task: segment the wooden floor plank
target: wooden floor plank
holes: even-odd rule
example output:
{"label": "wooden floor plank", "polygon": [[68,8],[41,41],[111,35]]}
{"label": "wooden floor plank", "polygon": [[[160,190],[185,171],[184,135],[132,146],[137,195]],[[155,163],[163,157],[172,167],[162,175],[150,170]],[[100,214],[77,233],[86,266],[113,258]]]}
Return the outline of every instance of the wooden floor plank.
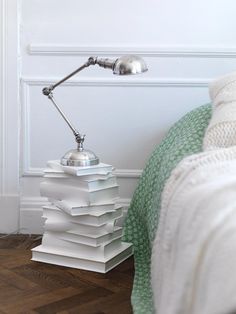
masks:
{"label": "wooden floor plank", "polygon": [[31,248],[37,246],[40,242],[39,236],[14,235],[4,238],[0,238],[0,314],[45,314],[50,313],[69,314],[115,314],[117,313],[128,314],[132,313],[130,301],[134,270],[133,259],[130,258],[106,274],[103,274],[70,268],[31,261]]}
{"label": "wooden floor plank", "polygon": [[19,300],[14,302],[15,303],[7,304],[1,304],[0,306],[0,310],[2,310],[6,312],[6,313],[10,313],[15,314],[24,313],[29,310],[33,310],[38,307],[59,301],[65,298],[70,297],[74,295],[78,295],[78,290],[71,287],[65,287],[67,288],[63,288],[51,291],[48,291],[42,294],[27,298],[19,298]]}
{"label": "wooden floor plank", "polygon": [[40,287],[36,287],[31,289],[25,290],[21,290],[11,287],[7,286],[9,287],[5,287],[5,289],[0,290],[0,308],[5,308],[10,304],[16,304],[20,301],[18,300],[25,300],[26,303],[28,299],[30,300],[36,296],[47,294],[51,291]]}
{"label": "wooden floor plank", "polygon": [[[43,306],[36,308],[35,309],[36,312],[42,314],[52,314],[57,313],[63,310],[68,310],[76,306],[77,308],[79,305],[83,305],[87,308],[87,304],[93,300],[97,300],[103,297],[106,297],[113,293],[112,292],[106,289],[100,288],[94,288],[83,293],[75,295],[71,297],[65,298],[56,302],[53,302]],[[76,312],[79,313],[83,313],[81,312]]]}
{"label": "wooden floor plank", "polygon": [[31,257],[31,252],[30,250],[12,249],[7,250],[5,249],[0,249],[0,265],[5,267],[6,268],[10,269],[18,266],[25,265],[28,263],[30,263]]}
{"label": "wooden floor plank", "polygon": [[[52,265],[44,263],[33,262],[24,266],[14,268],[13,271],[18,273],[28,278],[36,283],[44,286],[49,287],[49,284],[53,288],[54,284],[57,289],[60,285],[62,287],[71,286],[79,289],[88,287],[87,281],[82,279],[79,277],[74,275],[70,272],[68,268],[60,266]],[[98,286],[90,282],[90,287],[96,287]]]}
{"label": "wooden floor plank", "polygon": [[36,286],[36,285],[33,281],[26,278],[26,276],[21,276],[12,271],[9,270],[5,268],[1,267],[0,270],[0,275],[1,281],[5,282],[19,289],[23,290],[32,288]]}
{"label": "wooden floor plank", "polygon": [[[98,299],[95,298],[88,303],[75,306],[75,307],[70,309],[67,313],[70,314],[84,313],[89,314],[94,314],[94,309],[96,309],[96,311],[101,312],[105,314],[114,314],[118,313],[118,314],[122,313],[131,314],[132,312],[131,306],[129,301],[130,293],[128,292],[123,292],[112,294],[103,298]],[[58,314],[63,314],[59,312]]]}

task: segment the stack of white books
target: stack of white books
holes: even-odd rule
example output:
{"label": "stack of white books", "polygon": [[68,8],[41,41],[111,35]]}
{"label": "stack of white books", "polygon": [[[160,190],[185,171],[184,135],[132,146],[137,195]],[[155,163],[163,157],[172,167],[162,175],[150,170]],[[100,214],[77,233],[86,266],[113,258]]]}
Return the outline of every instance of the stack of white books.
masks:
{"label": "stack of white books", "polygon": [[122,233],[122,228],[116,225],[116,221],[122,217],[123,213],[122,208],[119,204],[119,200],[118,187],[116,178],[112,172],[113,169],[111,165],[101,163],[95,166],[83,167],[76,167],[62,166],[59,161],[49,161],[44,172],[44,179],[40,187],[41,195],[49,199],[51,205],[43,206],[43,218],[45,219],[44,232],[41,245],[31,250],[33,254],[32,260],[42,262],[88,270],[105,273],[132,255],[132,245],[121,241]]}

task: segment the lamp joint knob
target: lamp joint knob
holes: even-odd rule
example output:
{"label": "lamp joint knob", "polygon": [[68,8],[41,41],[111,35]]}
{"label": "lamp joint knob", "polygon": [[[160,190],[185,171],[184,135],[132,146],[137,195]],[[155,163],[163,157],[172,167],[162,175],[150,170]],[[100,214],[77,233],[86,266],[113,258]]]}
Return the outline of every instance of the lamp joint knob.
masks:
{"label": "lamp joint knob", "polygon": [[88,61],[87,62],[87,66],[94,65],[97,63],[97,57],[89,57]]}
{"label": "lamp joint knob", "polygon": [[51,93],[53,89],[53,88],[54,87],[51,86],[43,88],[42,92],[45,96],[49,96]]}

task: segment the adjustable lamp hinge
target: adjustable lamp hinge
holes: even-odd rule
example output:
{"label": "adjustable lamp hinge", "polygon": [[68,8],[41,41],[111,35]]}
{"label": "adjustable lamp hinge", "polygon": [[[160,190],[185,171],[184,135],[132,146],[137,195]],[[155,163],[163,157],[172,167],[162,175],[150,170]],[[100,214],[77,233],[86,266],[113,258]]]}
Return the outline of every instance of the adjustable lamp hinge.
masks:
{"label": "adjustable lamp hinge", "polygon": [[77,142],[78,146],[78,148],[77,146],[78,151],[82,151],[84,150],[83,145],[85,139],[85,135],[81,135],[79,132],[75,132],[74,134],[76,142]]}
{"label": "adjustable lamp hinge", "polygon": [[51,93],[53,89],[53,86],[51,85],[48,87],[43,88],[42,92],[45,96],[49,96]]}

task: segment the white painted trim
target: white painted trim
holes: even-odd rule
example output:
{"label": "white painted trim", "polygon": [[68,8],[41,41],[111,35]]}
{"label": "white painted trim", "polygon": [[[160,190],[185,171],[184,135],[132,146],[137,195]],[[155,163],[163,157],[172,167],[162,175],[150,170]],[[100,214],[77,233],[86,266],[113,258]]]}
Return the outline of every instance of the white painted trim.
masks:
{"label": "white painted trim", "polygon": [[19,118],[20,114],[19,105],[18,89],[19,67],[18,42],[19,36],[18,32],[19,0],[0,0],[0,73],[0,147],[0,229],[0,233],[16,232],[19,227],[19,210],[20,206],[19,185]]}
{"label": "white painted trim", "polygon": [[[36,77],[30,78],[24,77],[21,79],[22,91],[22,110],[21,117],[23,129],[22,130],[22,167],[21,172],[22,176],[31,177],[41,177],[43,174],[43,168],[35,168],[31,166],[30,157],[30,104],[29,90],[31,86],[47,86],[59,80],[61,78],[44,78]],[[144,87],[162,87],[195,88],[207,88],[210,80],[202,79],[180,79],[172,78],[167,80],[165,79],[136,79],[132,80],[124,79],[118,80],[120,79],[88,78],[72,79],[64,84],[68,86],[114,86],[137,87],[135,86]],[[124,178],[139,178],[142,171],[141,169],[117,169],[116,172],[117,177]]]}
{"label": "white painted trim", "polygon": [[[25,159],[24,162],[24,166],[22,174],[23,177],[43,177],[43,170],[45,169],[41,168],[36,168],[30,167],[28,163],[27,163]],[[25,151],[31,151],[30,150],[30,148],[29,148]],[[28,153],[26,152],[25,155],[28,155]]]}
{"label": "white painted trim", "polygon": [[[22,115],[21,119],[23,128],[22,129],[22,141],[23,145],[22,154],[22,167],[21,172],[24,177],[43,177],[43,168],[37,168],[31,167],[30,159],[30,137],[29,139],[30,131],[30,111],[29,90],[29,86],[35,85],[38,86],[38,85],[43,86],[51,84],[51,80],[47,81],[40,79],[22,79]],[[142,169],[118,169],[115,171],[115,175],[120,178],[139,178],[142,172]],[[69,85],[74,84],[77,86],[77,82],[72,81]]]}
{"label": "white painted trim", "polygon": [[[39,86],[38,85],[43,86],[48,85],[52,82],[50,80],[45,82],[45,80],[39,79],[22,79],[22,110],[21,114],[22,126],[22,164],[21,175],[25,177],[42,177],[44,168],[35,168],[31,166],[30,149],[30,137],[29,139],[30,131],[30,110],[29,91],[29,87],[33,85]],[[116,169],[115,174],[118,178],[138,178],[141,176],[142,170],[140,169]],[[73,84],[77,85],[74,81]]]}
{"label": "white painted trim", "polygon": [[[19,229],[21,233],[28,234],[43,234],[44,230],[43,227],[44,221],[42,217],[43,209],[42,211],[42,206],[47,205],[48,203],[47,199],[42,197],[23,197],[21,200],[21,206],[20,229]],[[119,204],[123,205],[124,211],[124,217],[117,223],[120,227],[123,223],[125,215],[126,216],[129,205],[130,205],[131,199],[120,199]]]}
{"label": "white painted trim", "polygon": [[[20,171],[22,176],[24,176],[24,174],[32,173],[35,171],[30,166],[30,116],[29,85],[29,84],[24,83],[22,84],[21,85],[21,117],[21,140],[22,144],[21,149],[21,162]],[[39,176],[39,174],[40,170],[36,169],[36,176]],[[40,176],[41,175],[42,175],[42,170],[41,172]],[[23,82],[21,79],[21,83]]]}
{"label": "white painted trim", "polygon": [[28,53],[32,55],[71,55],[92,56],[96,55],[101,56],[117,56],[127,54],[134,54],[141,55],[147,57],[164,57],[181,58],[185,57],[198,58],[236,58],[236,47],[194,46],[185,45],[181,46],[125,46],[127,45],[113,46],[104,45],[98,46],[72,45],[63,44],[43,44],[31,43],[28,47]]}
{"label": "white painted trim", "polygon": [[19,209],[20,197],[18,194],[12,195],[7,194],[9,195],[0,195],[0,233],[8,233],[15,232],[19,231]]}
{"label": "white painted trim", "polygon": [[43,211],[42,207],[48,204],[48,202],[46,198],[40,197],[23,197],[21,198],[20,209],[20,232],[24,234],[43,234],[44,230],[43,225],[44,225],[44,221],[42,217]]}
{"label": "white painted trim", "polygon": [[1,40],[0,46],[1,50],[0,54],[1,58],[0,63],[1,61],[0,67],[1,71],[0,72],[0,84],[1,82],[0,91],[0,118],[0,164],[1,168],[0,177],[0,195],[5,194],[5,181],[6,159],[6,133],[5,135],[6,127],[6,49],[7,45],[6,40],[6,4],[4,0],[2,0],[0,9],[1,15],[0,19],[1,23],[1,32],[0,36]]}
{"label": "white painted trim", "polygon": [[[169,79],[161,78],[157,79],[153,78],[135,78],[129,79],[122,77],[116,77],[112,76],[111,78],[99,78],[95,77],[87,78],[81,78],[71,79],[62,85],[69,86],[85,86],[87,87],[92,86],[96,86],[131,87],[180,87],[178,88],[192,87],[199,88],[204,87],[208,87],[208,84],[213,80],[204,78],[197,79],[191,78],[186,79],[182,78],[167,78]],[[21,80],[24,89],[24,85],[31,86],[47,86],[56,82],[62,78],[60,77],[50,77],[45,78],[41,77],[23,77]]]}
{"label": "white painted trim", "polygon": [[21,200],[20,207],[25,209],[38,208],[43,208],[41,207],[48,204],[48,199],[43,197],[37,196],[39,197],[22,197]]}

